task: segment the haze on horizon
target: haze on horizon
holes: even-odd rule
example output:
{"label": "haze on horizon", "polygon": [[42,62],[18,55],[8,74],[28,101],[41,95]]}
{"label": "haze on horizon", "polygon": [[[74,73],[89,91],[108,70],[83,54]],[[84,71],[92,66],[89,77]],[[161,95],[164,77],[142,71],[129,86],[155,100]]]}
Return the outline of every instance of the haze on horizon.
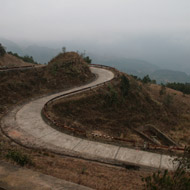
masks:
{"label": "haze on horizon", "polygon": [[188,68],[190,69],[190,4],[189,0],[107,0],[16,0],[0,0],[0,37],[22,44],[30,44],[43,45],[51,47],[56,47],[65,45],[70,47],[71,50],[82,49],[95,54],[138,59],[142,59],[158,65],[184,71]]}

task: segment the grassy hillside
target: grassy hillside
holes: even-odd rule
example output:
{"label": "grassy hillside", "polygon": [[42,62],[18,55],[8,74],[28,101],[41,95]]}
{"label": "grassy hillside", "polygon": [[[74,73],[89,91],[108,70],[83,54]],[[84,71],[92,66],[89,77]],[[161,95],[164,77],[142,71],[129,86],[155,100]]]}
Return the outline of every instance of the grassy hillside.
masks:
{"label": "grassy hillside", "polygon": [[[50,62],[47,67],[38,68],[34,68],[29,70],[14,71],[4,72],[0,72],[0,103],[1,101],[0,108],[0,112],[3,112],[8,105],[11,105],[28,98],[51,92],[51,93],[59,90],[72,87],[74,85],[78,85],[84,83],[93,78],[93,74],[90,71],[88,66],[78,54],[74,53],[67,53],[63,54],[60,54],[51,61]],[[22,61],[16,58],[15,58],[21,65]],[[13,57],[8,55],[8,58]]]}
{"label": "grassy hillside", "polygon": [[[86,132],[86,136],[89,138],[93,138],[93,134],[111,136],[115,138],[121,138],[127,140],[135,141],[142,145],[145,140],[134,131],[134,129],[141,131],[146,135],[148,135],[151,139],[154,134],[150,134],[149,128],[146,126],[153,125],[170,137],[177,143],[181,145],[188,144],[190,143],[188,136],[190,135],[190,127],[189,129],[190,121],[190,107],[188,101],[190,100],[190,96],[185,96],[181,93],[177,91],[169,89],[166,89],[158,85],[148,84],[143,84],[128,76],[129,84],[127,88],[127,93],[124,95],[122,90],[126,88],[122,81],[122,77],[110,85],[100,88],[95,91],[63,99],[53,103],[49,109],[49,114],[57,121],[80,131]],[[166,145],[165,142],[160,141],[161,144]],[[109,139],[102,139],[108,141],[114,141]]]}
{"label": "grassy hillside", "polygon": [[24,61],[14,56],[9,54],[6,54],[2,57],[0,57],[0,67],[18,67],[32,65],[34,64],[24,62]]}
{"label": "grassy hillside", "polygon": [[[147,176],[150,172],[127,170],[129,169],[100,164],[96,162],[92,162],[85,160],[58,155],[44,150],[31,150],[16,144],[6,137],[0,132],[0,159],[8,161],[15,164],[22,158],[30,159],[32,164],[26,164],[25,167],[49,175],[72,182],[100,190],[105,189],[114,190],[118,188],[122,190],[126,189],[126,183],[129,189],[142,189],[142,185],[141,176]],[[67,53],[65,54],[60,54],[50,62],[48,66],[44,68],[35,68],[31,70],[0,72],[0,119],[5,110],[18,103],[22,103],[30,98],[61,90],[72,86],[81,84],[93,79],[93,76],[87,65],[77,53]],[[7,158],[9,154],[9,161]],[[133,181],[134,177],[136,181]],[[17,156],[15,160],[15,155]]]}

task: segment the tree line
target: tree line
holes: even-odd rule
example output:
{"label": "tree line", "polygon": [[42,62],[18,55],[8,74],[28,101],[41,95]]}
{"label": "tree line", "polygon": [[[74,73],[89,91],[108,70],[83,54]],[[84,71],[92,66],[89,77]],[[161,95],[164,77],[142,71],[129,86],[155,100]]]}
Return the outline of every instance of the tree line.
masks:
{"label": "tree line", "polygon": [[183,92],[185,94],[190,94],[190,83],[179,83],[173,82],[175,83],[168,83],[167,82],[166,87],[179,91]]}
{"label": "tree line", "polygon": [[26,56],[21,56],[16,53],[14,53],[10,51],[10,52],[7,53],[10,54],[24,61],[25,62],[36,64],[38,64],[36,61],[35,62],[32,56],[24,55]]}

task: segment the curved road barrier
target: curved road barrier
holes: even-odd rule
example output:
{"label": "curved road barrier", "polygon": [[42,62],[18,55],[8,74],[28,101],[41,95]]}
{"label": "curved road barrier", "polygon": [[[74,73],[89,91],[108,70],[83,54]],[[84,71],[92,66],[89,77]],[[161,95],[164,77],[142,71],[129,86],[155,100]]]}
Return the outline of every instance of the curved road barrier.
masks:
{"label": "curved road barrier", "polygon": [[52,95],[47,96],[33,101],[24,105],[20,105],[16,107],[5,116],[2,118],[1,123],[2,130],[4,134],[16,142],[26,147],[33,148],[41,149],[45,149],[51,151],[55,153],[77,157],[111,164],[126,165],[132,165],[145,168],[149,167],[159,169],[166,169],[173,170],[174,166],[172,162],[173,158],[170,157],[170,156],[138,150],[97,142],[86,140],[62,133],[49,126],[41,117],[41,111],[46,103],[57,97],[67,96],[85,91],[112,80],[114,76],[113,72],[104,68],[91,67],[91,71],[98,76],[95,81],[85,85]]}

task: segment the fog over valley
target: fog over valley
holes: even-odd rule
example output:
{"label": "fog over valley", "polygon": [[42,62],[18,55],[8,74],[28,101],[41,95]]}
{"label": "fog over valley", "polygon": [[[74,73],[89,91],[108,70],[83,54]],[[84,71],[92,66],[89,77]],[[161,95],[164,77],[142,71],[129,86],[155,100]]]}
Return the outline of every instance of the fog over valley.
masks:
{"label": "fog over valley", "polygon": [[[28,54],[34,57],[34,59],[41,63],[46,63],[59,52],[64,45],[68,51],[75,51],[84,52],[92,58],[93,63],[106,64],[114,66],[128,73],[137,75],[141,77],[148,74],[159,81],[158,72],[163,73],[173,71],[180,71],[179,75],[183,76],[182,82],[190,82],[189,78],[190,70],[190,55],[189,51],[190,47],[190,2],[187,0],[180,1],[176,0],[162,0],[158,1],[154,0],[108,0],[98,1],[80,0],[76,1],[72,0],[36,0],[30,1],[18,0],[12,1],[0,0],[1,5],[0,8],[0,41],[7,49],[7,51],[12,51],[24,55]],[[172,76],[177,73],[172,72]],[[154,76],[154,72],[158,73]]]}

